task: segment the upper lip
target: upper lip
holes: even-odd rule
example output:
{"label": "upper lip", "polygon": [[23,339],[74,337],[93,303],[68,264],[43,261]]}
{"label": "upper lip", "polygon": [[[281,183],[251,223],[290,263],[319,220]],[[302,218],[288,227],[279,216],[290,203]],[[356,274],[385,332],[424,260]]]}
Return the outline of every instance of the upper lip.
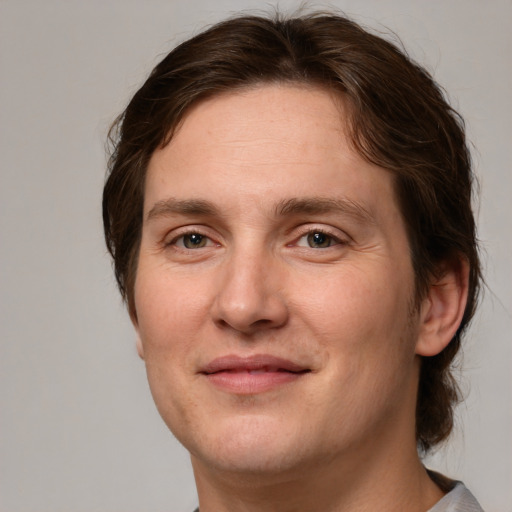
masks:
{"label": "upper lip", "polygon": [[309,371],[310,369],[304,366],[289,360],[282,358],[266,354],[258,354],[246,357],[234,355],[228,355],[216,358],[211,361],[201,368],[201,373],[207,374],[211,374],[224,371],[253,371],[257,370],[278,371],[287,371],[295,373]]}

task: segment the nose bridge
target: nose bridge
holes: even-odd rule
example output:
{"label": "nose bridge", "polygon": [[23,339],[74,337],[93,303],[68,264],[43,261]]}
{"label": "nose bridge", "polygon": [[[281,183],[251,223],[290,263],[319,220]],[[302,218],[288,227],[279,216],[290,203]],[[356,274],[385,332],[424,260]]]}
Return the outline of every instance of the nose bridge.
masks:
{"label": "nose bridge", "polygon": [[262,329],[276,327],[285,323],[288,315],[286,304],[280,289],[280,284],[284,278],[282,266],[274,254],[263,242],[254,239],[244,243],[234,244],[229,252],[229,256],[224,263],[222,276],[218,283],[217,292],[213,313],[216,322],[242,332],[251,332]]}

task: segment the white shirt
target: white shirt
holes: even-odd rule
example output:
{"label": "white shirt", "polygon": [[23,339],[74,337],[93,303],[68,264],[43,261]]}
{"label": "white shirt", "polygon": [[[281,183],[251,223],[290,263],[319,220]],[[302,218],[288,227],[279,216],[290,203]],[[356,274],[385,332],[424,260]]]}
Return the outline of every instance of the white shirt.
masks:
{"label": "white shirt", "polygon": [[466,488],[462,482],[456,482],[456,483],[452,490],[449,492],[427,512],[483,512],[483,510],[471,492]]}

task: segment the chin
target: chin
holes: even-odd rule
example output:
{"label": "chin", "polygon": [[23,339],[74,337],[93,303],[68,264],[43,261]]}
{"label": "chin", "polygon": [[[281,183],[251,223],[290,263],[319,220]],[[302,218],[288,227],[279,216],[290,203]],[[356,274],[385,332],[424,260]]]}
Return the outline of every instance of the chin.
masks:
{"label": "chin", "polygon": [[185,446],[191,453],[193,458],[207,466],[225,472],[252,475],[274,475],[288,472],[301,465],[304,457],[300,433],[295,429],[286,428],[281,421],[271,417],[248,415],[235,418],[227,419],[223,422],[218,422],[198,439],[180,439]]}

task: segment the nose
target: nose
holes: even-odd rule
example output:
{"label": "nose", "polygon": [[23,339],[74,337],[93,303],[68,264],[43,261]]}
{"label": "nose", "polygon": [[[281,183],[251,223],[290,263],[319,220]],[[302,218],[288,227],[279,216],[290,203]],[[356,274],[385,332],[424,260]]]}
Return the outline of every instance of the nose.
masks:
{"label": "nose", "polygon": [[217,292],[212,308],[213,318],[216,324],[224,328],[228,327],[244,334],[253,334],[257,332],[280,327],[286,324],[289,314],[284,292],[286,279],[286,272],[282,265],[270,255],[250,253],[236,253],[224,263],[224,267],[217,285]]}

